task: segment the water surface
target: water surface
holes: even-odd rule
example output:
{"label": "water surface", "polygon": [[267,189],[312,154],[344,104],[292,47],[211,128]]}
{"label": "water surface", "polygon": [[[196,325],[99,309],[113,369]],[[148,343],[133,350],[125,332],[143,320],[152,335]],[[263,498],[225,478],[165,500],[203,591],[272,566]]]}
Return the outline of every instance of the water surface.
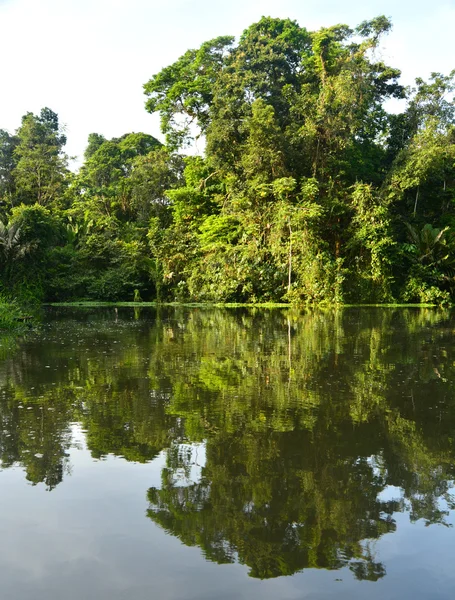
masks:
{"label": "water surface", "polygon": [[0,575],[2,600],[230,599],[450,599],[455,588],[455,490],[455,317],[449,312],[426,309],[356,309],[303,313],[287,310],[153,308],[85,309],[47,309],[43,325],[0,353]]}

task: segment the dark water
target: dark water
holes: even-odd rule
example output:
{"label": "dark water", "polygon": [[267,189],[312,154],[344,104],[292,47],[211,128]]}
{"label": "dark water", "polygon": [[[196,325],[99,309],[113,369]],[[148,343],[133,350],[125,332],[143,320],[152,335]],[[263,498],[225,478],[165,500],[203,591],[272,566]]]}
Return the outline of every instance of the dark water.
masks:
{"label": "dark water", "polygon": [[50,309],[40,330],[0,349],[0,596],[1,600],[235,599],[450,599],[455,594],[455,314],[429,309],[351,309],[303,314],[281,310],[127,309]]}

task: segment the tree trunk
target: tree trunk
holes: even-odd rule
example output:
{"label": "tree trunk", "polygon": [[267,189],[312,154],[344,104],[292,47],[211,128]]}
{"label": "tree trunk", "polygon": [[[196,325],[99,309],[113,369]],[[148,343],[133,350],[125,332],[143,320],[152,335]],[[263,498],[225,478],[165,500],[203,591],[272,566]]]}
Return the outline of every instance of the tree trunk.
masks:
{"label": "tree trunk", "polygon": [[413,211],[414,216],[416,216],[417,207],[419,196],[419,186],[418,186],[416,194],[414,209],[414,213]]}
{"label": "tree trunk", "polygon": [[292,267],[292,231],[290,221],[288,225],[289,227],[289,252],[288,273],[288,291],[289,293],[291,289]]}

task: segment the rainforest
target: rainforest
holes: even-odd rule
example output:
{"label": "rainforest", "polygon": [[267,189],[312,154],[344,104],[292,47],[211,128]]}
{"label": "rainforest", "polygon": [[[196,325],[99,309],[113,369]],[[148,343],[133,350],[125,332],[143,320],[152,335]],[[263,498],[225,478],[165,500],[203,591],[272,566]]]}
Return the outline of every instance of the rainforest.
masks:
{"label": "rainforest", "polygon": [[411,88],[400,84],[400,71],[383,62],[380,43],[391,27],[389,19],[381,16],[352,28],[341,24],[311,32],[293,20],[264,17],[246,29],[240,37],[220,36],[192,49],[144,83],[146,111],[160,115],[164,143],[147,133],[133,132],[111,140],[96,132],[89,135],[83,163],[75,173],[65,152],[66,134],[57,114],[49,108],[24,115],[15,132],[0,130],[0,303],[94,301],[150,301],[321,304],[425,303],[449,306],[455,298],[455,136],[454,73],[433,73],[429,79],[417,79]]}

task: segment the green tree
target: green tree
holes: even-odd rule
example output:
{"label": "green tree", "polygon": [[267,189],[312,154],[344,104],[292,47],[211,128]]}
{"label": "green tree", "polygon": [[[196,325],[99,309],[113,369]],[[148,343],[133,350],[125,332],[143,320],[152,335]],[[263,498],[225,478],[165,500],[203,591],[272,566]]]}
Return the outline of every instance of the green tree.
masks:
{"label": "green tree", "polygon": [[43,108],[38,116],[28,112],[22,119],[22,123],[17,132],[18,143],[14,151],[16,163],[13,173],[16,189],[16,197],[18,201],[28,204],[36,203],[47,206],[61,199],[66,184],[68,172],[67,170],[68,158],[63,152],[63,148],[66,142],[66,138],[59,123],[57,114],[47,108]]}
{"label": "green tree", "polygon": [[15,190],[15,185],[13,172],[16,165],[15,150],[18,143],[18,137],[11,135],[5,130],[0,130],[0,201],[6,205],[11,205],[13,201]]}
{"label": "green tree", "polygon": [[[194,74],[191,59],[207,60],[207,52],[215,46],[210,41],[198,51],[192,51],[151,79],[144,89],[149,96],[148,111],[160,112],[166,133],[177,140],[190,134],[187,122],[183,130],[179,119],[183,113],[193,120],[206,137],[206,163],[208,172],[198,185],[185,186],[169,195],[175,217],[186,213],[188,229],[200,234],[189,251],[180,262],[182,271],[172,270],[175,284],[185,286],[190,297],[254,301],[287,298],[299,301],[315,302],[341,300],[344,286],[352,285],[342,269],[359,269],[353,262],[352,231],[356,231],[357,241],[363,234],[372,259],[362,263],[364,281],[381,280],[382,292],[376,292],[358,287],[350,293],[358,302],[373,297],[390,298],[391,275],[385,264],[391,257],[374,244],[380,244],[382,233],[363,230],[353,207],[358,206],[358,194],[352,186],[361,179],[367,185],[379,185],[384,179],[387,156],[382,140],[390,126],[383,104],[388,97],[403,97],[404,92],[397,80],[400,72],[373,58],[381,36],[389,31],[391,24],[386,18],[380,17],[363,23],[353,31],[344,24],[310,33],[292,20],[264,18],[246,29],[236,46],[229,38],[218,38],[223,45],[208,79],[200,79]],[[311,211],[307,203],[308,189],[313,186],[313,197]],[[212,195],[212,201],[201,205],[202,192]],[[206,186],[204,182],[213,177],[221,186]],[[197,216],[190,213],[193,206],[198,206]],[[394,241],[388,231],[389,247]],[[384,273],[377,274],[380,262]],[[202,89],[211,93],[204,97]],[[166,254],[173,254],[168,245]],[[384,229],[391,228],[385,220]]]}
{"label": "green tree", "polygon": [[147,96],[146,108],[150,113],[160,111],[162,131],[166,136],[168,146],[172,149],[176,149],[187,143],[191,137],[191,128],[193,124],[198,125],[204,133],[209,121],[209,113],[213,98],[213,87],[217,79],[219,72],[223,69],[226,55],[233,43],[234,37],[224,36],[204,43],[199,50],[189,50],[173,64],[152,77],[144,86],[144,91]]}

